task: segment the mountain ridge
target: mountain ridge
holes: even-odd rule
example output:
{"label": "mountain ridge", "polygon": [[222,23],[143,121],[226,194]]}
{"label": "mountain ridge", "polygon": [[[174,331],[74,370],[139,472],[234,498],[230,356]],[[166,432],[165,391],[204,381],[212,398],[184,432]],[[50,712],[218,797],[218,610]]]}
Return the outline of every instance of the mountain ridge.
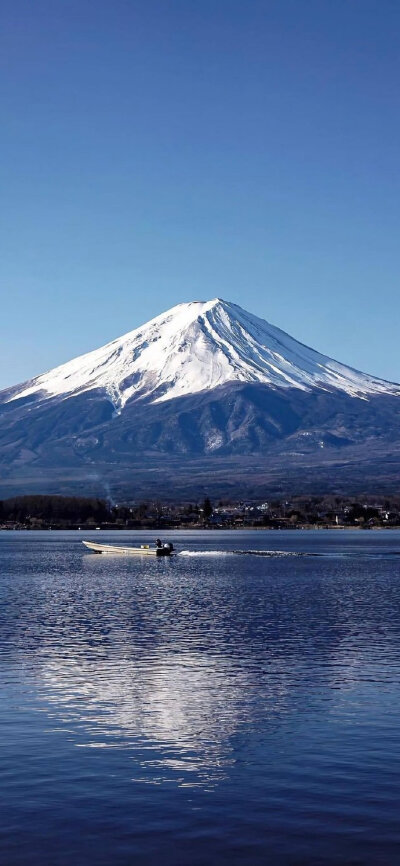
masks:
{"label": "mountain ridge", "polygon": [[365,479],[384,477],[389,485],[400,479],[400,386],[356,370],[311,349],[269,323],[231,303],[218,299],[180,304],[112,342],[17,386],[0,391],[0,494],[23,491],[84,492],[89,480],[101,494],[111,486],[117,496],[146,495],[146,490],[160,489],[177,496],[202,494],[218,478],[221,489],[243,495],[251,489],[267,490],[295,478],[297,483],[335,485],[340,476],[343,492],[362,480],[361,465],[365,466]]}
{"label": "mountain ridge", "polygon": [[76,358],[26,382],[7,389],[7,402],[43,392],[41,398],[62,396],[102,387],[118,413],[130,399],[149,399],[154,402],[212,389],[228,382],[240,381],[256,382],[274,387],[309,389],[315,387],[342,390],[355,396],[366,396],[373,393],[400,394],[400,386],[361,372],[334,360],[299,342],[280,329],[244,310],[236,304],[217,298],[210,301],[179,304],[135,329],[97,349]]}

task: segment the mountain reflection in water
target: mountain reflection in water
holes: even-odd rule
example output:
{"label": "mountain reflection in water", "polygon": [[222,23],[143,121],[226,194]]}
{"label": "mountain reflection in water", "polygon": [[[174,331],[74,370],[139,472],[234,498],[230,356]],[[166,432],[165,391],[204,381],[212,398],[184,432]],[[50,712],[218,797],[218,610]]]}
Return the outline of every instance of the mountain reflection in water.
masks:
{"label": "mountain reflection in water", "polygon": [[[255,687],[247,671],[236,671],[229,660],[198,653],[175,654],[163,653],[162,648],[156,656],[142,660],[138,658],[96,658],[89,660],[76,658],[46,663],[41,670],[42,696],[52,709],[56,718],[77,729],[77,745],[96,748],[113,747],[128,749],[134,753],[139,747],[140,765],[152,769],[158,780],[172,769],[185,774],[181,781],[187,782],[189,774],[198,783],[219,777],[231,759],[230,737],[249,714],[249,694]],[[243,700],[244,693],[248,695],[245,706]]]}

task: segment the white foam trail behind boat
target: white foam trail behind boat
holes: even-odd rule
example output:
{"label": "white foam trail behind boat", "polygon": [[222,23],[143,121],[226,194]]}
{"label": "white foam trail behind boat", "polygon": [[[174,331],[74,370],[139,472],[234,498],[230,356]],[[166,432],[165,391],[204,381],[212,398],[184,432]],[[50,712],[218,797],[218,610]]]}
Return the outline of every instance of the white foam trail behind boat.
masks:
{"label": "white foam trail behind boat", "polygon": [[258,550],[250,549],[248,550],[216,550],[200,551],[184,550],[179,552],[178,556],[195,557],[214,557],[238,555],[248,555],[270,557],[282,557],[305,556],[313,555],[305,553],[274,550]]}
{"label": "white foam trail behind boat", "polygon": [[231,550],[229,551],[216,550],[214,551],[201,551],[183,550],[178,553],[179,556],[194,557],[207,557],[226,556],[233,555],[237,552]]}

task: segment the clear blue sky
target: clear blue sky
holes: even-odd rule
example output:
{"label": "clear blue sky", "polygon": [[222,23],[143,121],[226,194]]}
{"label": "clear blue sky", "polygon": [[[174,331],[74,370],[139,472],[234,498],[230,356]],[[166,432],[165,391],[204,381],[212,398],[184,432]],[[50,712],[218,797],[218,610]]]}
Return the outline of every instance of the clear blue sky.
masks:
{"label": "clear blue sky", "polygon": [[255,312],[317,349],[368,372],[399,381],[400,189],[400,2],[392,0],[89,0],[3,0],[1,7],[1,256],[0,387],[15,383],[97,347],[180,301],[221,296]]}

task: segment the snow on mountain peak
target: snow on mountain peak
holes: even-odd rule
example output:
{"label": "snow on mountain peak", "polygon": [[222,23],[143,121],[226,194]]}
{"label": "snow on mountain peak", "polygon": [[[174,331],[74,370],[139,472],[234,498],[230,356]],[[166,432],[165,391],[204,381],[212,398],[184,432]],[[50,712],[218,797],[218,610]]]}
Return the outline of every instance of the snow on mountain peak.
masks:
{"label": "snow on mountain peak", "polygon": [[343,391],[355,397],[367,398],[371,394],[400,394],[400,387],[349,368],[303,345],[279,329],[230,302],[215,298],[209,301],[182,303],[99,349],[79,357],[13,389],[8,394],[8,402],[35,394],[43,400],[58,396],[63,398],[92,389],[104,389],[118,414],[129,399],[145,399],[158,402],[215,388],[230,382],[260,383],[275,388],[293,388],[309,391],[315,388]]}

